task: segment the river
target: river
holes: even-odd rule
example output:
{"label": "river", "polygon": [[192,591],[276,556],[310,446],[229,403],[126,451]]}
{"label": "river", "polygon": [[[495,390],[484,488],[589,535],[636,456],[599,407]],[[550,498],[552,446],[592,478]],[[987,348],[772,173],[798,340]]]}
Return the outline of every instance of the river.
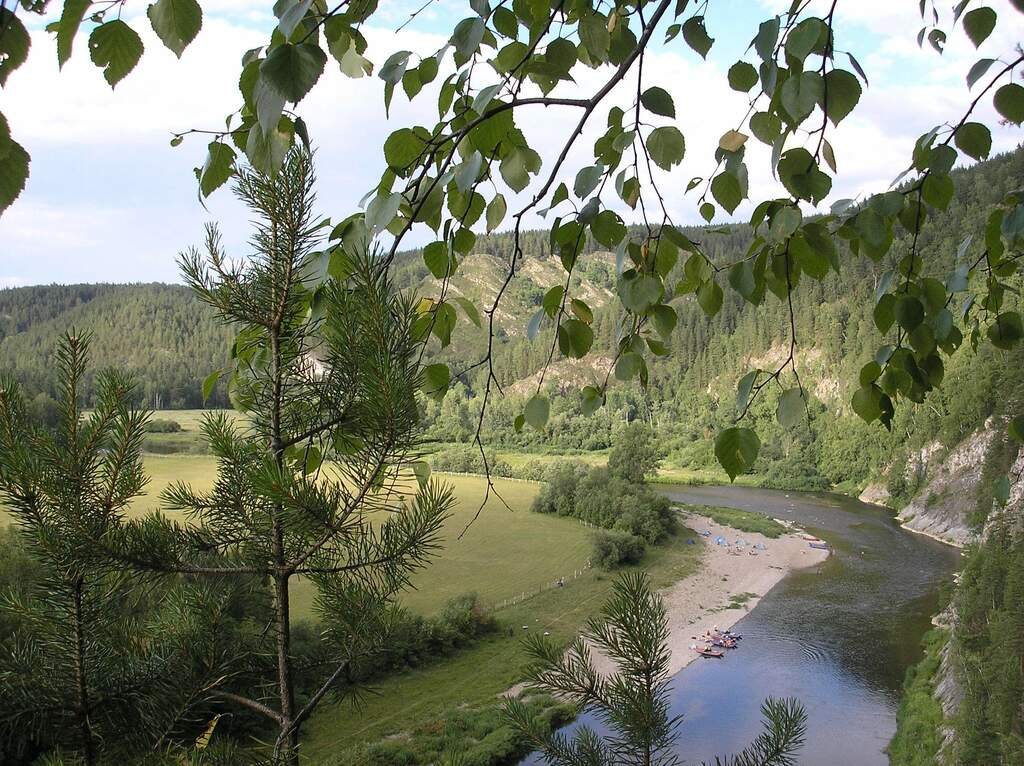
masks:
{"label": "river", "polygon": [[[676,751],[685,763],[698,764],[741,749],[760,732],[760,703],[767,696],[796,696],[808,711],[808,736],[797,762],[809,766],[875,766],[889,763],[884,750],[894,732],[902,682],[907,668],[921,658],[920,641],[937,606],[939,582],[954,571],[960,555],[956,549],[901,529],[888,511],[840,495],[766,490],[729,486],[674,486],[661,488],[672,500],[753,510],[800,523],[832,545],[835,552],[821,568],[788,575],[733,629],[744,637],[739,648],[722,660],[700,660],[681,671],[671,682],[671,714],[683,716]],[[585,714],[575,725],[594,722]],[[541,763],[531,758],[525,764]]]}

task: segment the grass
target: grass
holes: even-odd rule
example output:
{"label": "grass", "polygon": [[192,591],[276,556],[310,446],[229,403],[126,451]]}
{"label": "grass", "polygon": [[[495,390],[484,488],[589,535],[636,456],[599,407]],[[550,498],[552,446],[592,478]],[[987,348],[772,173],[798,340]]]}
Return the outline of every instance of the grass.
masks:
{"label": "grass", "polygon": [[[438,719],[451,707],[493,705],[496,697],[519,681],[526,658],[520,639],[529,632],[548,632],[552,641],[566,642],[576,635],[585,622],[598,611],[610,592],[614,575],[591,569],[579,578],[568,582],[565,587],[546,591],[520,604],[496,612],[504,630],[462,651],[448,660],[383,680],[358,709],[345,702],[322,707],[311,720],[305,732],[306,752],[312,764],[338,749],[404,732]],[[701,546],[687,546],[686,539],[694,533],[684,530],[666,545],[649,548],[643,564],[656,587],[663,587],[696,571],[701,557]]]}
{"label": "grass", "polygon": [[701,515],[711,519],[718,524],[751,533],[758,533],[770,538],[777,538],[784,534],[788,531],[786,527],[773,519],[763,514],[733,508],[703,505],[681,504],[681,508],[687,513]]}

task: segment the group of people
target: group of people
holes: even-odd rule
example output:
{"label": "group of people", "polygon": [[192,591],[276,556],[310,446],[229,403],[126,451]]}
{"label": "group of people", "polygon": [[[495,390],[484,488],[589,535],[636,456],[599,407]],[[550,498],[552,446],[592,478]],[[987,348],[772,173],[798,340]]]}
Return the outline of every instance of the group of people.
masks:
{"label": "group of people", "polygon": [[704,645],[693,644],[691,648],[706,657],[714,657],[719,658],[724,656],[724,650],[737,648],[738,641],[743,637],[727,630],[723,631],[715,625],[711,630],[705,631],[699,639]]}

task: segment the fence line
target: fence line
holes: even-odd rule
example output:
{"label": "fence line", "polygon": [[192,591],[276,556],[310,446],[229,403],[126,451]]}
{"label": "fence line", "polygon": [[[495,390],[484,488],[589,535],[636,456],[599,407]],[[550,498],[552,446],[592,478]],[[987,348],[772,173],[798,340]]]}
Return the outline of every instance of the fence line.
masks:
{"label": "fence line", "polygon": [[592,562],[588,560],[581,568],[574,570],[571,578],[566,576],[560,577],[529,591],[523,591],[520,595],[505,599],[491,607],[490,611],[499,611],[520,604],[537,596],[544,592],[561,587],[567,587],[571,581],[579,578],[587,571],[592,568]]}

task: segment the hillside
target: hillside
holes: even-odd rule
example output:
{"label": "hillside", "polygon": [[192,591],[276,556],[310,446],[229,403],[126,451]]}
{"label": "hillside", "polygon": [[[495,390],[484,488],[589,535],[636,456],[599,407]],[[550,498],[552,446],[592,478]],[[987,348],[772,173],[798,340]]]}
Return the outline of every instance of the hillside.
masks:
{"label": "hillside", "polygon": [[[54,394],[53,349],[58,336],[71,328],[92,334],[92,370],[110,366],[126,369],[136,375],[141,403],[154,408],[184,408],[201,406],[201,381],[213,369],[226,365],[232,333],[217,322],[212,313],[183,286],[159,284],[137,284],[129,285],[54,285],[0,290],[0,369],[15,375],[32,395]],[[216,391],[212,404],[225,407],[228,401],[222,391]]]}
{"label": "hillside", "polygon": [[[567,395],[554,398],[547,432],[517,432],[511,427],[525,397],[534,391],[551,348],[550,328],[529,341],[524,330],[548,289],[563,282],[566,273],[550,252],[547,233],[534,230],[523,235],[526,256],[496,315],[495,372],[505,394],[493,397],[485,435],[498,448],[603,449],[621,422],[643,418],[656,427],[670,465],[698,469],[716,465],[706,436],[734,420],[735,381],[749,369],[776,364],[787,353],[789,323],[782,303],[770,295],[765,305],[754,310],[728,290],[722,310],[709,320],[690,295],[676,300],[679,322],[669,344],[670,355],[651,366],[652,384],[646,392],[633,385],[616,385],[609,392],[608,407],[585,419],[572,389],[605,376],[617,330],[614,256],[590,246],[580,260],[569,292],[588,301],[594,310],[595,350],[583,364],[556,355],[543,384]],[[880,263],[840,256],[841,273],[802,285],[795,295],[799,371],[812,396],[810,419],[793,433],[783,433],[775,422],[773,393],[758,400],[748,419],[765,444],[756,471],[767,483],[795,487],[860,489],[871,481],[885,483],[894,503],[908,502],[924,479],[903,468],[918,451],[936,442],[946,451],[1023,397],[1017,378],[1022,353],[973,352],[967,343],[946,367],[947,384],[923,405],[901,407],[892,433],[862,424],[847,408],[857,370],[873,353],[879,339],[871,318],[874,287],[910,246],[905,236],[898,236],[888,256]],[[53,384],[48,358],[55,336],[71,325],[95,333],[94,358],[99,365],[123,365],[138,375],[146,404],[166,408],[199,406],[201,379],[226,359],[230,334],[183,287],[163,285],[75,285],[0,290],[0,366],[21,378],[32,391],[46,391]],[[1024,178],[1024,149],[954,172],[956,194],[946,213],[929,221],[918,243],[939,275],[953,263],[961,240],[981,231],[983,210]],[[514,245],[508,233],[480,236],[474,254],[463,260],[447,288],[446,298],[468,297],[483,311],[492,303]],[[424,403],[429,437],[442,441],[467,441],[476,427],[484,368],[463,375],[443,403]],[[431,354],[458,371],[472,366],[486,351],[487,337],[461,310],[452,346]],[[749,226],[687,229],[717,263],[733,259],[750,243]],[[418,251],[401,254],[394,274],[399,287],[439,298],[441,286],[429,273]],[[218,390],[213,403],[226,403]]]}

